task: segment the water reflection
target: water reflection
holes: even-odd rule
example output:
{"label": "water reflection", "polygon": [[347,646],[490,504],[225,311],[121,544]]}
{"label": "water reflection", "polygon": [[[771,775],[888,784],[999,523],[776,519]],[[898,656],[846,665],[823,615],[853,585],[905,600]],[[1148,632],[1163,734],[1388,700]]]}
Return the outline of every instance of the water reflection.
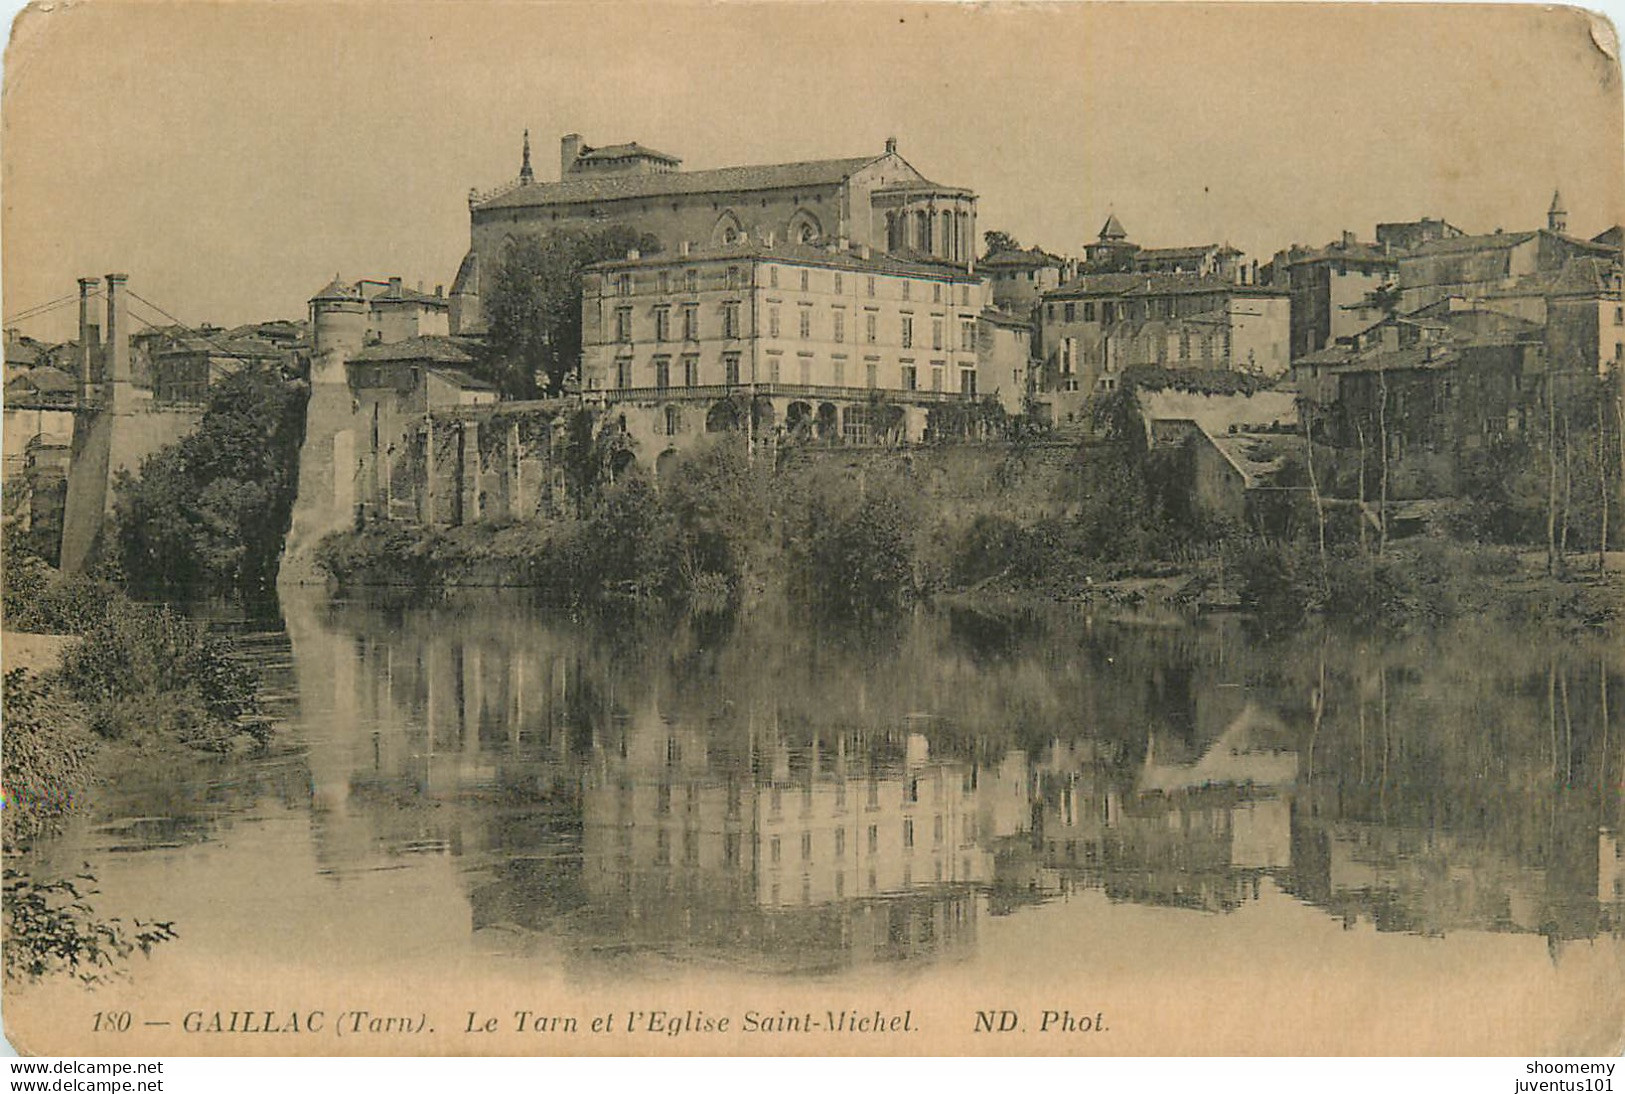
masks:
{"label": "water reflection", "polygon": [[125,780],[99,830],[103,853],[219,839],[268,800],[307,817],[316,874],[332,881],[447,862],[472,936],[499,948],[541,938],[574,962],[723,964],[771,972],[813,972],[875,962],[964,959],[993,918],[1095,889],[1113,901],[1223,916],[1278,890],[1351,926],[1428,935],[1465,931],[1538,932],[1552,948],[1620,929],[1625,892],[1621,845],[1620,651],[1603,641],[1548,641],[1476,627],[1469,632],[1375,643],[1318,632],[1263,645],[1224,619],[1195,625],[1104,622],[1067,614],[993,621],[965,612],[921,613],[882,633],[826,632],[782,609],[736,623],[592,626],[553,619],[508,597],[470,595],[426,608],[331,602],[306,594],[285,602],[286,636],[244,633],[243,646],[272,665],[271,686],[286,697],[280,753],[222,761],[185,780]]}

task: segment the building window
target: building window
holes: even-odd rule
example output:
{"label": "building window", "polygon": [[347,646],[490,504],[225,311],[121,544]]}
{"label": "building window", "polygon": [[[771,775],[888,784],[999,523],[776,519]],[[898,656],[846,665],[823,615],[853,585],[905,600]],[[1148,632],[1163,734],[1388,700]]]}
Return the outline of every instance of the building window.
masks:
{"label": "building window", "polygon": [[661,356],[654,359],[655,373],[655,386],[659,389],[667,389],[670,385],[670,357]]}
{"label": "building window", "polygon": [[740,337],[740,328],[739,324],[740,306],[738,302],[731,301],[723,303],[723,338],[736,339]]}
{"label": "building window", "polygon": [[781,328],[780,323],[780,308],[776,305],[769,306],[768,321],[769,329],[768,333],[770,338],[776,338],[780,337]]}
{"label": "building window", "polygon": [[832,315],[833,331],[833,340],[837,343],[843,343],[845,339],[845,312],[841,310],[835,310]]}
{"label": "building window", "polygon": [[842,294],[844,290],[843,275],[837,272],[833,276],[833,292],[838,295]]}
{"label": "building window", "polygon": [[878,386],[878,363],[873,361],[868,361],[865,366],[866,382],[866,388],[873,389]]}
{"label": "building window", "polygon": [[631,381],[632,363],[630,359],[623,358],[616,361],[616,387],[623,390],[631,387]]}
{"label": "building window", "polygon": [[866,277],[866,293],[868,297],[873,298],[876,294],[876,278],[872,275]]}
{"label": "building window", "polygon": [[630,343],[632,339],[632,312],[630,307],[617,307],[616,312],[616,341],[620,343]]}
{"label": "building window", "polygon": [[1625,325],[1625,307],[1616,307],[1614,311],[1614,321],[1615,325]]}
{"label": "building window", "polygon": [[799,381],[802,386],[810,386],[811,382],[811,373],[812,359],[808,357],[801,357],[799,360]]}
{"label": "building window", "polygon": [[961,382],[961,392],[968,396],[975,396],[977,392],[976,383],[976,370],[972,368],[962,368],[960,372]]}
{"label": "building window", "polygon": [[684,270],[684,287],[686,292],[693,293],[698,291],[698,273],[697,269],[690,268]]}
{"label": "building window", "polygon": [[906,849],[911,849],[914,845],[914,828],[912,818],[904,818],[902,829],[902,846]]}
{"label": "building window", "polygon": [[740,271],[738,266],[728,266],[726,276],[726,285],[729,290],[737,290],[740,286]]}
{"label": "building window", "polygon": [[1102,302],[1101,307],[1101,323],[1109,324],[1114,321],[1114,308],[1112,302]]}
{"label": "building window", "polygon": [[911,281],[903,280],[901,290],[901,299],[907,301],[911,299]]}
{"label": "building window", "polygon": [[839,827],[835,830],[834,837],[834,854],[836,858],[843,858],[845,853],[845,832],[844,827]]}
{"label": "building window", "polygon": [[617,276],[617,291],[619,296],[631,296],[633,287],[633,279],[631,273],[623,273]]}
{"label": "building window", "polygon": [[[872,855],[877,853],[878,849],[878,825],[870,825],[867,829],[867,845],[868,853]],[[872,882],[870,887],[873,888]]]}
{"label": "building window", "polygon": [[942,318],[932,318],[932,349],[939,351],[943,349],[944,324]]}
{"label": "building window", "polygon": [[698,305],[693,303],[683,304],[683,340],[688,341],[699,341]]}
{"label": "building window", "polygon": [[693,387],[698,385],[698,378],[699,358],[695,355],[687,355],[682,359],[684,386]]}
{"label": "building window", "polygon": [[944,367],[938,363],[934,363],[931,370],[931,390],[936,391],[942,391],[944,379]]}
{"label": "building window", "polygon": [[812,855],[812,837],[810,832],[803,832],[801,836],[801,857],[803,861],[810,860]]}
{"label": "building window", "polygon": [[670,340],[670,307],[662,305],[655,309],[655,322],[656,330],[655,337],[657,342],[665,342]]}
{"label": "building window", "polygon": [[770,862],[777,865],[781,860],[781,841],[779,837],[775,836],[770,839],[769,852]]}
{"label": "building window", "polygon": [[1083,311],[1083,321],[1091,323],[1095,322],[1095,306],[1093,302],[1084,302],[1082,307]]}
{"label": "building window", "polygon": [[903,316],[901,323],[901,346],[904,348],[912,348],[913,344],[913,320],[911,316]]}
{"label": "building window", "polygon": [[772,288],[779,288],[779,268],[776,266],[769,266],[769,286]]}
{"label": "building window", "polygon": [[837,359],[833,361],[833,384],[837,387],[845,387],[845,361]]}
{"label": "building window", "polygon": [[933,283],[932,288],[932,299],[933,303],[941,303],[942,299],[942,287],[941,283]]}
{"label": "building window", "polygon": [[918,385],[917,376],[917,370],[914,365],[903,365],[901,371],[901,381],[902,389],[906,391],[912,391],[917,390]]}
{"label": "building window", "polygon": [[961,329],[960,346],[961,351],[969,352],[975,350],[976,340],[976,324],[974,319],[962,319],[960,325]]}
{"label": "building window", "polygon": [[740,359],[740,353],[724,353],[723,358],[726,386],[735,386],[739,385]]}
{"label": "building window", "polygon": [[960,302],[962,306],[970,306],[970,287],[967,285],[961,285],[961,297]]}
{"label": "building window", "polygon": [[663,270],[658,273],[658,292],[663,295],[669,293],[670,289],[670,279],[669,272]]}
{"label": "building window", "polygon": [[811,339],[812,321],[812,315],[810,306],[804,306],[800,307],[798,321],[799,335],[802,340]]}
{"label": "building window", "polygon": [[877,315],[873,312],[867,312],[865,316],[865,341],[869,344],[873,344],[877,342]]}
{"label": "building window", "polygon": [[780,381],[781,375],[781,358],[776,355],[770,355],[767,359],[768,371],[767,382],[776,384]]}
{"label": "building window", "polygon": [[668,436],[678,435],[682,431],[681,411],[679,407],[669,406],[664,409],[665,431]]}
{"label": "building window", "polygon": [[1063,321],[1070,323],[1075,321],[1075,306],[1072,302],[1068,302],[1063,305]]}
{"label": "building window", "polygon": [[800,291],[805,292],[809,291],[810,287],[810,271],[804,269],[800,271]]}

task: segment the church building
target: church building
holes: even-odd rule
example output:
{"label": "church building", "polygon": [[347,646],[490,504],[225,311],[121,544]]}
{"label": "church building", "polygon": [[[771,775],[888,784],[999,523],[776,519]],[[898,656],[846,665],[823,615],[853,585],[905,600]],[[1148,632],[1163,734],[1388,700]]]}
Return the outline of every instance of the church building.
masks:
{"label": "church building", "polygon": [[874,253],[966,271],[974,264],[976,195],[967,189],[932,182],[904,160],[892,138],[880,154],[837,159],[684,171],[681,158],[634,143],[591,148],[575,133],[561,138],[559,180],[538,182],[533,169],[527,132],[518,178],[492,191],[469,193],[471,246],[460,267],[450,296],[452,333],[477,335],[486,329],[480,298],[481,279],[496,270],[508,242],[557,230],[623,225],[654,235],[669,253],[686,244],[697,251],[768,238],[796,244],[871,248]]}

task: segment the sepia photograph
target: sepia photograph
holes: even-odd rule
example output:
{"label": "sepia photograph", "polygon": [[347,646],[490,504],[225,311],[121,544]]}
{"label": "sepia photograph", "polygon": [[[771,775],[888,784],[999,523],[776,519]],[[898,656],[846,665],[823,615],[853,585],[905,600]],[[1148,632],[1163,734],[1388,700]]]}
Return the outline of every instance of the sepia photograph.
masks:
{"label": "sepia photograph", "polygon": [[454,1056],[1617,1057],[1625,1047],[1625,110],[1616,27],[1599,12],[1522,4],[671,2],[37,0],[12,17],[0,109],[3,295],[3,939],[3,1035],[21,1057]]}

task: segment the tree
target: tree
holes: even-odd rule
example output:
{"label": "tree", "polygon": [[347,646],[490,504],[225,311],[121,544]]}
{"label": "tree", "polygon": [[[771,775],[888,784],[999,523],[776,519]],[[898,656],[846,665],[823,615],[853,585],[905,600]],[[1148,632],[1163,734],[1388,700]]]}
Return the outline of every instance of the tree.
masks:
{"label": "tree", "polygon": [[590,230],[559,230],[540,237],[525,236],[510,243],[493,275],[485,303],[489,324],[489,354],[474,369],[512,398],[533,398],[544,391],[555,395],[563,390],[565,379],[578,365],[581,353],[581,309],[583,270],[593,263],[624,257],[628,252],[657,253],[661,245],[656,238],[621,224]]}
{"label": "tree", "polygon": [[1009,233],[999,230],[984,231],[984,255],[991,255],[1007,251],[1013,251],[1022,249],[1018,239]]}
{"label": "tree", "polygon": [[190,588],[256,594],[273,587],[283,540],[290,520],[296,484],[299,442],[302,434],[306,388],[275,373],[249,369],[227,377],[213,387],[197,430],[142,461],[138,477],[121,472],[114,489],[118,552],[126,575],[134,585],[168,591]]}

